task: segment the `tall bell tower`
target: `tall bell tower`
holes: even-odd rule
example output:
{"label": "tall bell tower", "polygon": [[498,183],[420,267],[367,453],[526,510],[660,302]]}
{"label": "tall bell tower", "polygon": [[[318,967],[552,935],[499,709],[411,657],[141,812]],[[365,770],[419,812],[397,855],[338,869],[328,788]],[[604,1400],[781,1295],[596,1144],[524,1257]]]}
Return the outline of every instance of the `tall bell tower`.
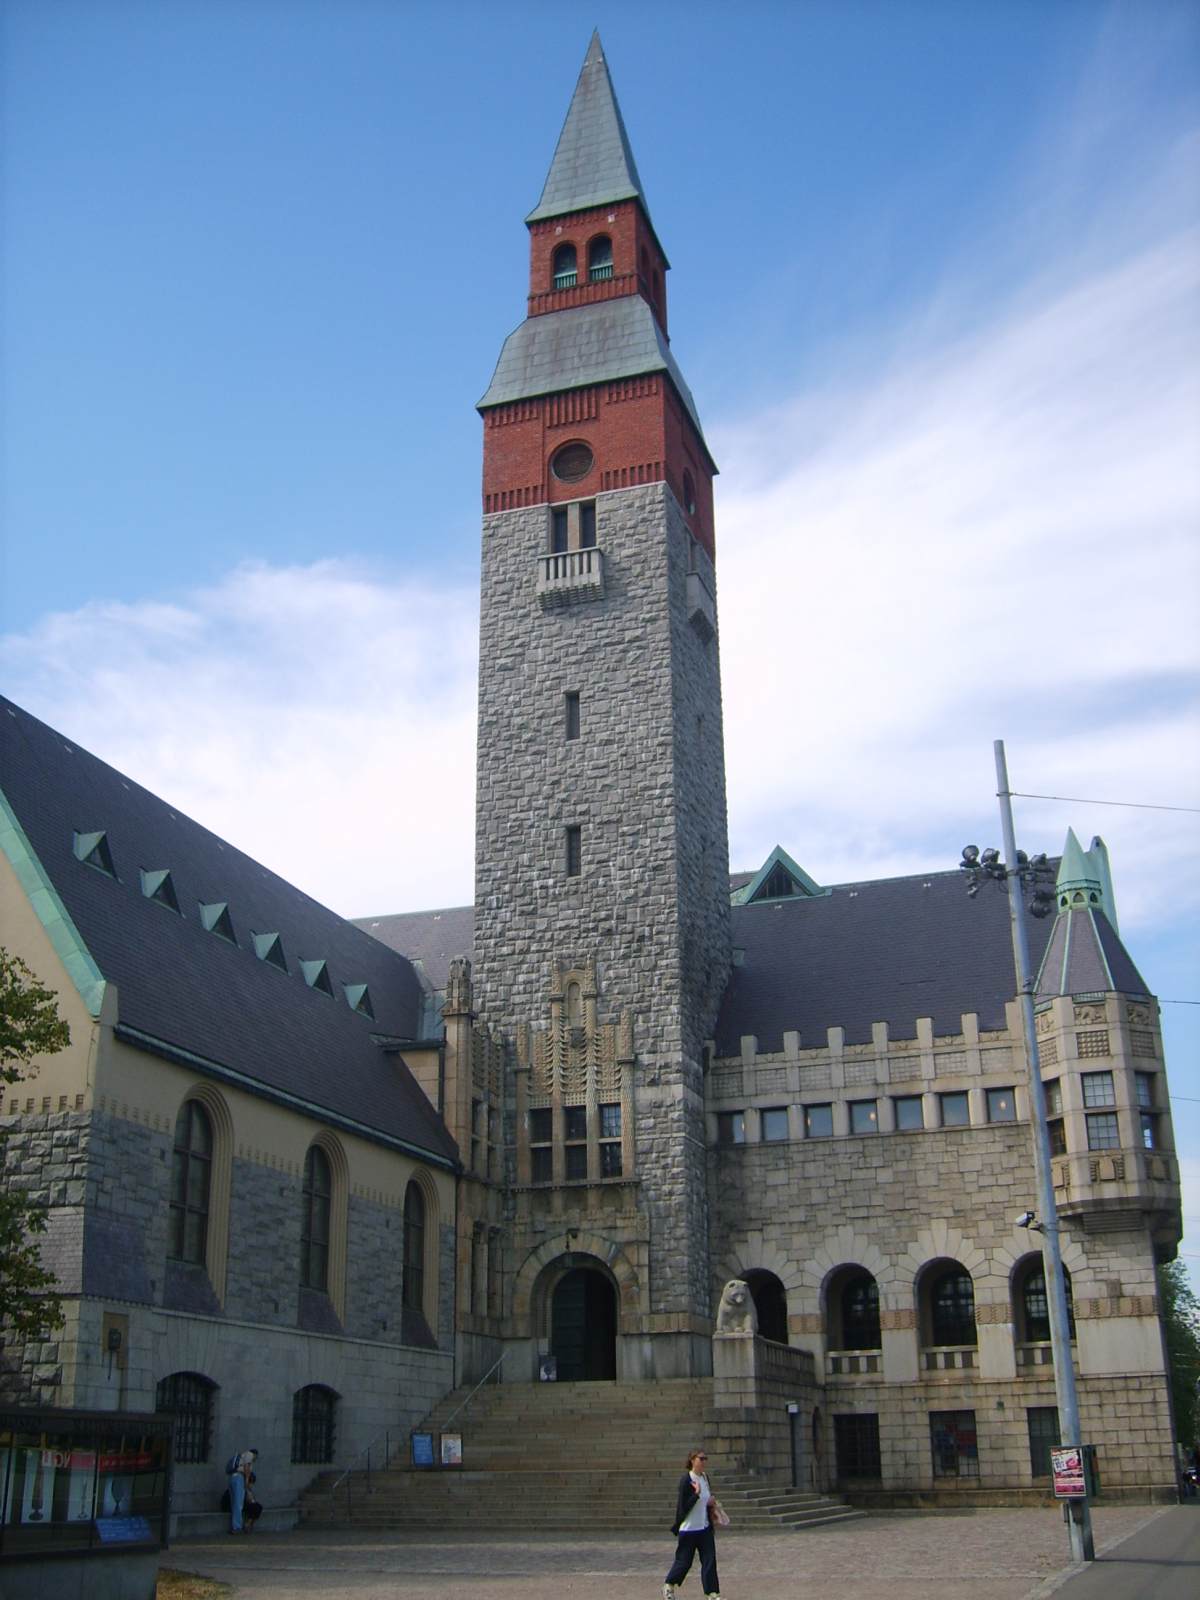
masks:
{"label": "tall bell tower", "polygon": [[[479,699],[474,1010],[505,1051],[507,1139],[513,1220],[506,1272],[506,1336],[534,1360],[555,1355],[560,1377],[679,1376],[708,1371],[711,1300],[705,1191],[704,1044],[711,1035],[730,963],[728,854],[714,566],[713,462],[667,335],[666,256],[653,225],[598,36],[593,35],[538,205],[528,216],[532,262],[526,320],[507,339],[480,409],[484,424],[482,584]],[[525,1375],[520,1360],[505,1365],[509,1378]]]}

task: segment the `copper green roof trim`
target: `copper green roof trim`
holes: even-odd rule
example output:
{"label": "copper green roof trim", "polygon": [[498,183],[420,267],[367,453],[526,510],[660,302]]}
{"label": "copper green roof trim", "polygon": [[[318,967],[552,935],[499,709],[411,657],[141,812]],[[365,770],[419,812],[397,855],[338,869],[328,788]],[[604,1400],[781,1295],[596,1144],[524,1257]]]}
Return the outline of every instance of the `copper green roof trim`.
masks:
{"label": "copper green roof trim", "polygon": [[[807,898],[827,896],[833,891],[822,887],[798,866],[790,856],[780,846],[776,846],[758,871],[749,881],[732,891],[729,902],[733,905],[745,905],[754,902],[776,866],[781,866],[793,882],[793,897]],[[775,903],[780,896],[776,896],[762,903]]]}
{"label": "copper green roof trim", "polygon": [[628,199],[638,199],[649,220],[647,203],[610,77],[598,32],[593,33],[538,205],[525,219],[529,223]]}
{"label": "copper green roof trim", "polygon": [[100,1016],[106,987],[105,980],[31,846],[5,795],[0,790],[0,848],[10,863],[24,891],[88,1011],[94,1017]]}

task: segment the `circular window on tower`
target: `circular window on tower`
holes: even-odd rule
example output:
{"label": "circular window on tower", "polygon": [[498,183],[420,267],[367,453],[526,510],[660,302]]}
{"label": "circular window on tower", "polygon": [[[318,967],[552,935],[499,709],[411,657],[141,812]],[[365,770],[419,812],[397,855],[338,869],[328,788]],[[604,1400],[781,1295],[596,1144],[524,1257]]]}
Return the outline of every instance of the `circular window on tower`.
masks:
{"label": "circular window on tower", "polygon": [[577,482],[585,478],[592,469],[594,462],[593,452],[587,444],[581,441],[572,441],[557,450],[551,460],[551,469],[554,475],[559,481],[569,483]]}
{"label": "circular window on tower", "polygon": [[690,472],[685,470],[683,476],[684,505],[686,513],[690,516],[694,516],[696,512],[696,496],[694,480]]}

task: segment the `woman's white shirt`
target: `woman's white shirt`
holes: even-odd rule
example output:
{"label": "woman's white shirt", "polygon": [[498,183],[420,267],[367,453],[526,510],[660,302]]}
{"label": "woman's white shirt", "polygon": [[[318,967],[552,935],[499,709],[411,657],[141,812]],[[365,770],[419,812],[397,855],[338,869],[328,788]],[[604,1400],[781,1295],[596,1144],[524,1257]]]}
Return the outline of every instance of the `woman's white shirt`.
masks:
{"label": "woman's white shirt", "polygon": [[701,1532],[709,1526],[707,1509],[711,1496],[707,1476],[692,1474],[693,1485],[698,1488],[698,1499],[687,1517],[680,1525],[680,1532]]}

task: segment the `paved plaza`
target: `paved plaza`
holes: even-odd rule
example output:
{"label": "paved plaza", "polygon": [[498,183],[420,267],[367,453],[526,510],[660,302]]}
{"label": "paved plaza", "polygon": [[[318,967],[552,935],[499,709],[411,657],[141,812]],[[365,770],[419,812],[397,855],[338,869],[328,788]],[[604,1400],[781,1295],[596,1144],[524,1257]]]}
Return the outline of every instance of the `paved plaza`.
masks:
{"label": "paved plaza", "polygon": [[[665,1529],[662,1539],[600,1534],[578,1538],[476,1535],[439,1539],[395,1533],[312,1531],[182,1541],[167,1554],[167,1565],[230,1583],[238,1600],[304,1600],[385,1600],[420,1595],[445,1600],[556,1600],[602,1594],[609,1600],[657,1600],[674,1545]],[[802,1533],[723,1537],[719,1559],[724,1600],[843,1599],[848,1591],[873,1593],[882,1600],[920,1600],[971,1595],[971,1600],[1043,1600],[1061,1587],[1067,1600],[1075,1581],[1063,1584],[1068,1541],[1058,1508],[886,1515]],[[1200,1510],[1156,1507],[1097,1508],[1094,1517],[1097,1552],[1110,1555],[1114,1585],[1103,1591],[1117,1600],[1162,1600],[1200,1593]],[[701,1600],[697,1570],[683,1588],[683,1600]],[[1171,1573],[1155,1574],[1158,1552],[1171,1552]]]}

